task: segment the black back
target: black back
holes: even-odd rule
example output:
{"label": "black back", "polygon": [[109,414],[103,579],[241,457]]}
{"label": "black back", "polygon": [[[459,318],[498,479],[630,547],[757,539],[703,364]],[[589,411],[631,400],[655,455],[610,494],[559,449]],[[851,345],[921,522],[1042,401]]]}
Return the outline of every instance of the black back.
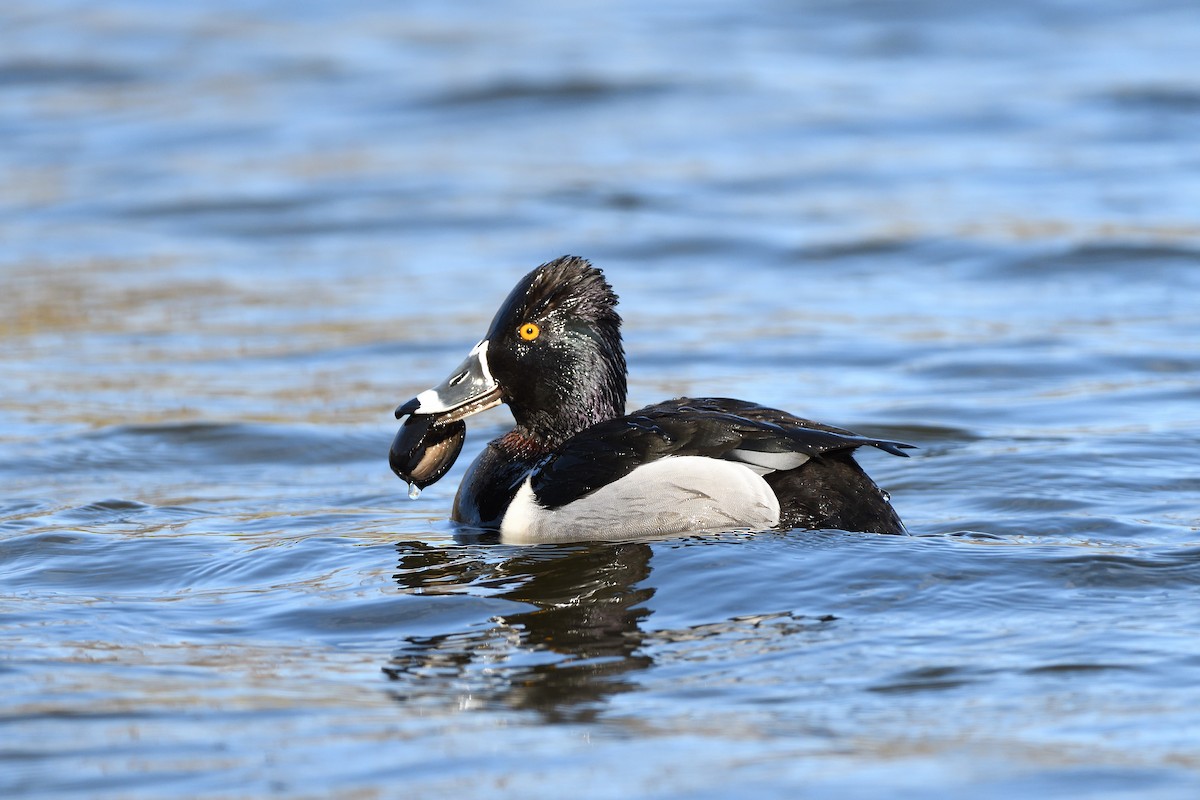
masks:
{"label": "black back", "polygon": [[575,435],[538,464],[531,484],[540,504],[557,509],[631,473],[636,467],[669,456],[700,456],[741,461],[736,451],[766,453],[799,453],[810,458],[797,468],[770,473],[765,478],[780,498],[782,527],[825,527],[878,532],[903,532],[903,527],[886,497],[852,458],[853,449],[870,445],[901,457],[911,445],[859,436],[848,431],[799,418],[785,412],[727,398],[681,398],[650,406],[625,416],[601,422]]}

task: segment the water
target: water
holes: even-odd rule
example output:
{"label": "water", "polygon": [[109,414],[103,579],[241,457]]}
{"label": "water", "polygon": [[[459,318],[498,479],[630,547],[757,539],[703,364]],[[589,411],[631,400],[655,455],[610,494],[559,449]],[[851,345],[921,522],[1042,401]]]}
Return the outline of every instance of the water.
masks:
{"label": "water", "polygon": [[[578,4],[213,2],[186,9],[148,2],[15,2],[0,10],[0,381],[1,794],[24,797],[562,797],[1194,797],[1200,789],[1200,189],[1200,31],[1192,2],[1011,2],[999,7],[935,2]],[[633,405],[686,393],[739,396],[922,448],[910,459],[862,454],[915,535],[902,538],[828,532],[686,537],[647,543],[506,547],[457,541],[445,518],[464,465],[509,422],[503,409],[475,418],[457,468],[413,501],[385,464],[396,404],[441,379],[475,342],[513,282],[533,265],[570,251],[603,266],[623,300]]]}

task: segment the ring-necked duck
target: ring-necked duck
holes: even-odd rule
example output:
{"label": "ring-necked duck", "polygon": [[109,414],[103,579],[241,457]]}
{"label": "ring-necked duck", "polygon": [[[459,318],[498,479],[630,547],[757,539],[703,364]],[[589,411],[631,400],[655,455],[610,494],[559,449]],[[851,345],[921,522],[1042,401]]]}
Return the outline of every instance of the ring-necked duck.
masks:
{"label": "ring-necked duck", "polygon": [[443,477],[457,458],[465,437],[465,417],[502,403],[508,404],[517,426],[489,444],[469,468],[455,498],[451,519],[469,527],[499,531],[502,541],[529,542],[628,538],[706,530],[797,528],[903,533],[905,529],[886,496],[853,459],[853,450],[865,444],[902,457],[911,445],[864,436],[743,401],[722,398],[674,399],[626,414],[626,366],[614,293],[600,271],[581,258],[565,256],[538,267],[521,279],[502,305],[487,332],[448,380],[396,408],[396,418],[408,417],[393,441],[389,459],[393,472],[419,490]]}

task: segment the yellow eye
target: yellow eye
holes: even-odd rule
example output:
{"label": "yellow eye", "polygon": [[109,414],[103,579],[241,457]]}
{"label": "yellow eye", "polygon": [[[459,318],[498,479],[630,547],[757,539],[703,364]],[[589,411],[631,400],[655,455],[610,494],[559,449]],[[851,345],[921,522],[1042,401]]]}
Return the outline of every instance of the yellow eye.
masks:
{"label": "yellow eye", "polygon": [[539,326],[531,322],[527,322],[518,329],[519,336],[526,341],[532,341],[538,338],[540,334],[540,330]]}

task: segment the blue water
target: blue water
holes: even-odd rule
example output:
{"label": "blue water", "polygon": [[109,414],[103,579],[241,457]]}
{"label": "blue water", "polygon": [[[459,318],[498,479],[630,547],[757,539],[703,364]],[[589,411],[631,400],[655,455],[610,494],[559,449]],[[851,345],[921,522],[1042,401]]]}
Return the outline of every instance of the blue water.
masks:
{"label": "blue water", "polygon": [[[1012,797],[1195,798],[1200,788],[1200,17],[1192,1],[1020,0],[996,6],[940,2],[574,3],[557,9],[514,0],[484,3],[78,2],[13,0],[0,8],[0,480],[0,795],[7,797]],[[511,285],[530,268],[567,252],[603,267],[622,299],[633,406],[683,394],[737,396],[922,448],[910,459],[861,454],[915,535],[889,538],[839,532],[730,534],[633,543],[508,547],[457,541],[446,517],[463,467],[511,421],[503,409],[474,418],[457,468],[413,502],[385,464],[395,405],[444,377],[479,337]]]}

